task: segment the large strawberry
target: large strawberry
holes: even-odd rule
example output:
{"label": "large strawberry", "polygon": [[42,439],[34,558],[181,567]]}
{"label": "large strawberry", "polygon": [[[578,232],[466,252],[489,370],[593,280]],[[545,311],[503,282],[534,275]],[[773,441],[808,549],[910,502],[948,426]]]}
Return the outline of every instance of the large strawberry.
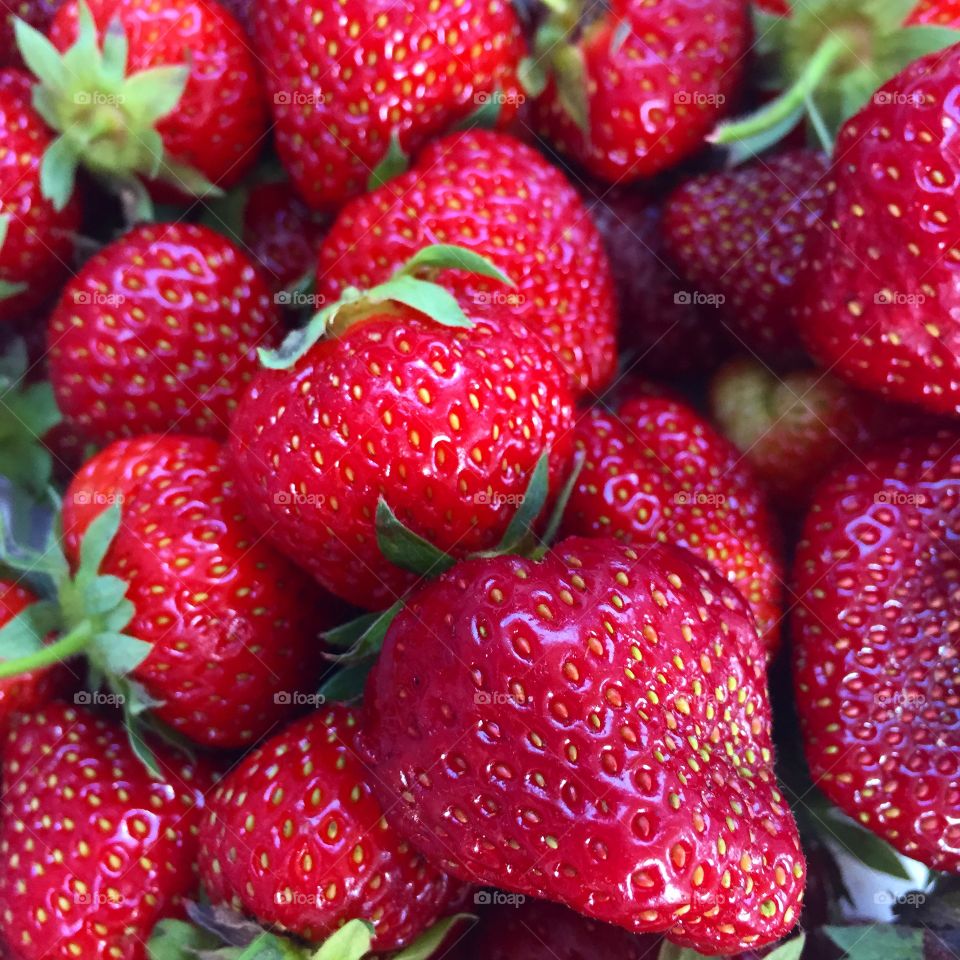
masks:
{"label": "large strawberry", "polygon": [[141,195],[143,182],[162,181],[172,195],[207,193],[213,185],[234,184],[257,157],[265,131],[265,106],[257,64],[237,21],[214,0],[169,0],[161,6],[148,0],[68,0],[59,9],[46,36],[24,23],[17,24],[17,36],[25,61],[38,79],[33,102],[50,127],[59,133],[47,162],[44,192],[58,208],[68,201],[79,165],[116,186]]}
{"label": "large strawberry", "polygon": [[804,863],[794,822],[774,779],[764,655],[750,612],[735,589],[691,553],[667,546],[629,547],[608,539],[568,538],[538,561],[513,556],[467,560],[417,592],[393,621],[367,688],[364,744],[376,775],[375,788],[397,828],[436,865],[462,878],[564,903],[589,916],[640,932],[661,932],[678,943],[713,953],[730,953],[779,938],[794,925],[802,900]]}
{"label": "large strawberry", "polygon": [[519,22],[507,0],[420,0],[370,7],[365,0],[265,0],[257,5],[255,31],[272,105],[278,152],[298,189],[311,206],[334,210],[346,199],[365,190],[371,174],[395,143],[408,153],[417,152],[430,138],[446,131],[493,99],[501,106],[501,120],[508,120],[522,100],[515,71],[524,49]]}
{"label": "large strawberry", "polygon": [[601,240],[580,197],[561,172],[535,150],[506,135],[473,130],[440,140],[423,151],[413,169],[346,207],[335,222],[321,250],[316,291],[328,299],[335,299],[345,285],[364,287],[383,281],[427,243],[450,243],[466,247],[487,258],[516,283],[509,291],[490,279],[463,273],[446,273],[442,282],[474,313],[509,317],[543,340],[570,373],[577,392],[600,392],[613,375],[616,361],[616,314],[608,262]]}
{"label": "large strawberry", "polygon": [[838,806],[907,855],[941,871],[960,871],[960,735],[956,718],[960,688],[956,585],[960,572],[960,458],[956,433],[947,432],[877,449],[862,462],[852,458],[837,468],[816,491],[796,560],[795,688],[808,762],[819,785]]}
{"label": "large strawberry", "polygon": [[[550,478],[557,482],[568,452],[572,413],[570,397],[557,362],[534,335],[523,339],[508,331],[511,306],[496,299],[488,309],[499,330],[482,321],[472,326],[449,293],[417,276],[457,264],[503,279],[490,265],[458,248],[429,247],[413,258],[394,279],[363,294],[351,287],[340,304],[327,306],[305,333],[296,332],[260,375],[240,403],[233,421],[231,445],[239,490],[263,534],[335,594],[368,609],[389,605],[416,580],[416,572],[438,572],[436,555],[417,546],[399,559],[409,570],[388,562],[382,551],[395,538],[397,519],[417,536],[456,556],[495,547],[507,532],[543,455],[549,450]],[[422,311],[441,305],[431,318]],[[510,288],[493,287],[506,298]]]}
{"label": "large strawberry", "polygon": [[960,411],[960,326],[956,317],[960,306],[960,205],[953,171],[957,150],[952,132],[953,101],[957,94],[960,45],[919,60],[877,92],[870,104],[845,125],[838,139],[831,176],[835,185],[825,224],[809,245],[807,266],[800,279],[803,296],[796,321],[813,355],[827,367],[858,386],[942,412]]}
{"label": "large strawberry", "polygon": [[749,602],[769,649],[775,650],[779,636],[781,576],[776,528],[759,483],[736,449],[693,409],[672,398],[635,385],[612,412],[598,407],[583,415],[576,429],[575,442],[585,459],[563,518],[565,533],[592,536],[609,535],[630,543],[669,543],[685,547],[712,564]]}
{"label": "large strawberry", "polygon": [[44,197],[41,185],[41,163],[54,138],[30,103],[30,78],[19,70],[4,69],[0,71],[0,321],[24,315],[54,295],[70,268],[74,235],[80,223],[80,202],[75,196],[59,211]]}
{"label": "large strawberry", "polygon": [[51,703],[38,713],[18,717],[3,749],[3,812],[0,821],[0,855],[5,863],[0,879],[0,941],[9,960],[110,957],[119,960],[147,960],[146,940],[158,919],[178,910],[181,900],[195,888],[196,835],[208,776],[164,753],[162,778],[154,779],[144,771],[127,743],[123,729],[82,710]]}
{"label": "large strawberry", "polygon": [[533,58],[527,65],[528,85],[535,91],[545,82],[545,88],[533,106],[538,129],[558,148],[583,165],[591,174],[612,183],[623,183],[667,169],[701,148],[706,135],[724,113],[738,86],[749,31],[746,6],[741,0],[617,0],[605,5],[572,0],[550,5],[553,15],[539,30]]}
{"label": "large strawberry", "polygon": [[202,226],[186,224],[140,225],[98,252],[67,285],[50,319],[48,332],[49,372],[56,399],[67,420],[90,441],[103,444],[120,437],[175,429],[224,438],[233,410],[257,367],[256,347],[271,344],[278,312],[269,289],[245,254],[224,237]]}
{"label": "large strawberry", "polygon": [[[66,492],[63,511],[64,551],[73,571],[56,577],[58,641],[0,665],[0,674],[10,675],[24,668],[85,652],[97,678],[105,676],[121,697],[132,721],[145,706],[179,733],[207,746],[238,747],[254,743],[311,698],[320,672],[320,631],[332,624],[312,583],[259,537],[247,520],[221,447],[209,439],[171,435],[115,442],[83,467]],[[110,506],[119,507],[120,521],[112,520],[113,538],[108,541],[101,516]]]}
{"label": "large strawberry", "polygon": [[379,952],[405,946],[451,909],[461,892],[461,884],[431,867],[386,821],[356,747],[360,716],[351,708],[334,704],[291,725],[244,758],[218,785],[201,828],[199,866],[204,889],[213,904],[227,903],[282,933],[291,933],[313,942],[324,940],[350,920],[364,920],[374,926],[373,950]]}
{"label": "large strawberry", "polygon": [[736,171],[705,175],[684,183],[667,200],[663,224],[666,252],[698,297],[715,297],[732,334],[750,351],[777,361],[801,354],[799,339],[793,327],[792,311],[798,296],[795,286],[798,266],[813,226],[822,215],[827,202],[826,159],[815,151],[802,149],[772,157]]}

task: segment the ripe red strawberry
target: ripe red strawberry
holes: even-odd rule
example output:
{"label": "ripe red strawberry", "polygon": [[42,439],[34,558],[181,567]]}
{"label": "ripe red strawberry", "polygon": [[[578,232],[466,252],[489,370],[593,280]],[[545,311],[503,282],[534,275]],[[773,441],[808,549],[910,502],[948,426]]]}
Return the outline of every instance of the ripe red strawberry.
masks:
{"label": "ripe red strawberry", "polygon": [[399,829],[433,864],[463,879],[563,903],[589,916],[640,932],[663,932],[671,941],[712,953],[730,953],[779,938],[793,926],[802,901],[804,862],[795,825],[773,776],[764,654],[751,615],[737,592],[702,561],[672,546],[629,547],[608,539],[568,538],[538,562],[514,556],[466,560],[416,593],[393,621],[367,686],[364,743],[376,776],[375,789]]}
{"label": "ripe red strawberry", "polygon": [[289,932],[312,942],[322,941],[351,919],[363,919],[375,926],[374,951],[381,952],[408,944],[452,908],[462,889],[456,881],[431,867],[389,826],[371,788],[370,776],[357,753],[358,714],[351,708],[334,704],[291,725],[244,758],[218,785],[200,831],[199,867],[204,889],[213,904],[227,903],[281,932]]}
{"label": "ripe red strawberry", "polygon": [[729,351],[729,340],[716,307],[706,303],[695,303],[692,293],[667,260],[663,242],[662,205],[646,188],[633,187],[629,189],[591,189],[587,201],[590,213],[602,237],[609,257],[620,320],[619,331],[621,344],[630,369],[662,377],[667,370],[672,377],[702,372],[716,366]]}
{"label": "ripe red strawberry", "polygon": [[801,355],[800,341],[792,323],[792,309],[798,297],[795,287],[797,268],[813,226],[822,215],[827,202],[826,158],[811,150],[802,149],[776,156],[736,171],[705,175],[686,182],[671,195],[666,205],[663,225],[666,251],[687,283],[695,288],[698,295],[716,297],[730,330],[750,351],[778,361]]}
{"label": "ripe red strawberry", "polygon": [[116,438],[173,429],[224,438],[233,409],[257,368],[256,346],[271,343],[277,312],[268,288],[246,256],[226,238],[198,224],[153,224],[138,226],[97,253],[67,285],[51,317],[48,332],[49,372],[56,399],[67,421],[90,440],[102,445]]}
{"label": "ripe red strawberry", "polygon": [[799,369],[778,376],[759,362],[744,359],[731,362],[718,373],[711,386],[712,413],[727,437],[731,439],[778,502],[788,507],[807,504],[818,480],[845,454],[922,425],[918,412],[879,401],[818,370]]}
{"label": "ripe red strawberry", "polygon": [[0,71],[0,320],[6,321],[26,314],[54,295],[70,268],[73,246],[73,233],[78,229],[81,215],[79,199],[73,198],[59,213],[42,195],[40,179],[41,160],[53,137],[30,102],[30,78],[19,70],[4,69]]}
{"label": "ripe red strawberry", "polygon": [[78,709],[52,703],[36,714],[17,717],[3,753],[4,806],[0,828],[0,855],[5,863],[0,879],[0,941],[9,960],[111,957],[121,960],[147,960],[145,941],[158,918],[177,911],[181,899],[191,894],[195,885],[196,832],[208,781],[205,774],[165,756],[163,779],[151,779],[132,752],[122,728]]}
{"label": "ripe red strawberry", "polygon": [[613,412],[598,407],[584,414],[576,427],[575,444],[586,456],[565,513],[562,528],[568,534],[615,537],[629,543],[667,543],[683,546],[712,564],[748,601],[770,652],[778,647],[782,582],[776,528],[758,481],[734,447],[694,410],[671,397],[654,395],[636,385]]}
{"label": "ripe red strawberry", "polygon": [[939,870],[960,871],[960,738],[956,721],[960,664],[956,635],[957,544],[960,527],[960,458],[956,433],[944,432],[877,449],[862,462],[853,458],[837,468],[816,491],[796,560],[796,589],[799,602],[794,616],[795,687],[807,758],[818,785],[844,811],[907,855]]}
{"label": "ripe red strawberry", "polygon": [[161,6],[145,0],[67,0],[59,9],[49,29],[49,38],[21,23],[17,35],[25,61],[39,80],[36,104],[50,127],[59,132],[57,162],[51,166],[45,192],[60,207],[71,194],[77,166],[129,189],[141,181],[159,181],[168,187],[161,195],[203,194],[214,184],[230,186],[255,162],[265,131],[266,112],[257,63],[235,18],[213,0],[169,0]]}
{"label": "ripe red strawberry", "polygon": [[828,211],[829,227],[825,225],[811,244],[797,324],[817,360],[855,385],[942,412],[960,411],[960,328],[957,318],[960,265],[960,210],[953,175],[952,101],[960,68],[960,46],[919,60],[877,92],[871,103],[845,125],[838,140],[831,176],[836,186]]}
{"label": "ripe red strawberry", "polygon": [[[384,558],[381,499],[413,533],[454,556],[496,547],[507,531],[543,454],[548,451],[551,490],[557,486],[569,449],[573,405],[556,361],[534,336],[524,340],[508,331],[510,307],[497,303],[488,309],[500,329],[495,333],[484,320],[472,329],[444,325],[393,298],[384,284],[364,299],[347,302],[333,316],[321,315],[334,335],[311,345],[292,334],[300,355],[281,352],[280,362],[291,368],[263,370],[241,402],[233,419],[231,446],[238,488],[261,532],[334,594],[369,609],[391,605],[423,572],[438,572],[432,559],[405,570]],[[442,289],[401,272],[395,282],[413,286],[423,295],[440,296]],[[428,258],[441,247],[422,251]],[[423,265],[437,270],[433,258]]]}
{"label": "ripe red strawberry", "polygon": [[372,10],[361,0],[266,0],[256,6],[256,35],[272,105],[278,153],[298,189],[312,207],[331,210],[365,190],[371,173],[384,159],[394,138],[407,154],[415,153],[431,138],[448,130],[495,96],[501,105],[500,120],[506,123],[522,100],[515,70],[524,50],[519,22],[507,0],[415,0]]}
{"label": "ripe red strawberry", "polygon": [[6,7],[0,18],[0,65],[22,67],[24,63],[16,41],[14,26],[15,20],[19,18],[42,32],[46,31],[56,11],[60,4],[60,0],[16,0],[16,2]]}
{"label": "ripe red strawberry", "polygon": [[509,291],[491,279],[465,273],[445,274],[443,282],[469,311],[499,317],[510,316],[554,351],[572,377],[576,392],[600,392],[613,375],[616,363],[616,314],[608,262],[601,239],[576,191],[557,168],[530,147],[509,136],[485,131],[470,131],[442,139],[424,150],[413,169],[346,207],[335,222],[321,250],[316,291],[331,301],[348,285],[367,287],[384,280],[429,242],[457,244],[484,256],[517,284]]}
{"label": "ripe red strawberry", "polygon": [[612,183],[623,183],[658,173],[696,152],[731,100],[738,86],[749,31],[746,4],[736,0],[616,0],[602,9],[587,3],[570,3],[540,30],[534,52],[535,66],[550,70],[545,89],[534,105],[536,123],[541,133],[595,176]]}

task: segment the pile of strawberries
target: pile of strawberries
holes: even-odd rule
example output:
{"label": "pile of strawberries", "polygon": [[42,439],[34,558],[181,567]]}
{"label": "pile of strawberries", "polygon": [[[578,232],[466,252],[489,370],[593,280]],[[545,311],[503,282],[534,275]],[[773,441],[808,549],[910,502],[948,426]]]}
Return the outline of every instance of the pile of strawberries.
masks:
{"label": "pile of strawberries", "polygon": [[[960,126],[960,3],[934,0],[261,0],[21,0],[0,25],[0,486],[0,956],[8,960],[429,960],[694,960],[701,956],[923,960],[960,955]],[[858,859],[874,869],[875,903],[895,905],[888,923],[855,916],[841,868]],[[930,869],[923,889],[894,895],[881,873],[905,877],[906,857]]]}

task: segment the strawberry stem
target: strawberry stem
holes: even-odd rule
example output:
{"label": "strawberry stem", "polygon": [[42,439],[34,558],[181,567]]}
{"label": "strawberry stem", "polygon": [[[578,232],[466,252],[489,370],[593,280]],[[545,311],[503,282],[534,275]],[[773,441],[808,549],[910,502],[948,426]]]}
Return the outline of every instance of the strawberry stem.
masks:
{"label": "strawberry stem", "polygon": [[93,625],[89,620],[85,620],[56,641],[32,653],[10,660],[0,662],[0,679],[16,676],[56,664],[82,652],[94,634]]}

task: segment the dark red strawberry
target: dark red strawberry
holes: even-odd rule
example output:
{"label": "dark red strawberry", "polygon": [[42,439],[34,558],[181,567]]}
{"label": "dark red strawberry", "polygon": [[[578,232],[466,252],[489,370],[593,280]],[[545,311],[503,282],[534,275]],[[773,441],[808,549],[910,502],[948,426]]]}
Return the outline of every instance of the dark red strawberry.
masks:
{"label": "dark red strawberry", "polygon": [[614,412],[599,407],[584,414],[577,426],[575,444],[586,456],[562,522],[565,533],[592,536],[614,536],[628,543],[667,543],[683,546],[710,563],[748,600],[770,652],[778,645],[782,586],[776,527],[756,477],[733,446],[710,426],[696,411],[671,397],[654,395],[641,386],[630,390]]}
{"label": "dark red strawberry", "polygon": [[603,6],[579,1],[550,7],[557,12],[539,31],[529,74],[534,91],[543,82],[547,85],[533,106],[538,129],[557,147],[602,180],[621,184],[668,169],[699,149],[710,130],[725,113],[739,83],[749,31],[746,5],[740,0],[616,0]]}
{"label": "dark red strawberry", "polygon": [[590,189],[586,201],[591,215],[602,237],[609,257],[620,318],[619,333],[626,364],[631,370],[642,371],[654,376],[681,376],[713,369],[729,352],[730,344],[716,306],[696,297],[666,258],[663,241],[663,205],[645,188],[634,187],[629,189]]}
{"label": "dark red strawberry", "polygon": [[838,140],[831,177],[835,185],[825,224],[813,241],[800,285],[804,294],[796,322],[816,360],[856,385],[940,412],[960,411],[960,326],[957,319],[960,266],[960,207],[954,174],[953,99],[957,95],[960,45],[919,60],[879,90],[869,105],[845,125]]}
{"label": "dark red strawberry", "polygon": [[[403,570],[383,557],[383,538],[390,535],[389,510],[417,536],[456,556],[496,547],[516,514],[540,459],[549,450],[549,476],[555,489],[569,452],[572,408],[561,369],[535,336],[523,340],[508,331],[510,307],[496,301],[485,309],[500,328],[496,333],[485,320],[471,328],[451,296],[415,275],[443,268],[434,246],[423,251],[391,282],[333,308],[316,318],[329,329],[327,338],[312,343],[320,329],[311,327],[306,340],[296,331],[271,364],[282,368],[263,370],[242,400],[233,421],[231,447],[238,488],[261,532],[332,592],[366,609],[388,606],[418,578],[411,570],[439,572],[432,558]],[[399,301],[412,290],[421,298],[439,298],[453,313],[450,327]],[[461,263],[464,252],[451,247],[452,262]]]}
{"label": "dark red strawberry", "polygon": [[209,779],[204,774],[163,754],[163,778],[154,780],[140,765],[119,726],[63,704],[50,704],[37,713],[16,718],[3,753],[4,808],[0,822],[0,855],[5,863],[0,879],[0,941],[9,960],[110,957],[119,960],[147,960],[146,941],[157,919],[178,911],[181,900],[195,889],[196,832]]}
{"label": "dark red strawberry", "polygon": [[622,545],[608,539],[568,538],[538,561],[511,556],[466,560],[412,596],[390,626],[367,688],[364,744],[376,775],[374,787],[397,827],[433,864],[466,880],[564,903],[581,913],[640,932],[657,932],[696,950],[725,954],[778,939],[793,927],[802,901],[804,863],[795,826],[773,775],[764,653],[751,615],[739,594],[706,564],[676,547]]}
{"label": "dark red strawberry", "polygon": [[947,432],[877,449],[861,460],[852,458],[836,468],[816,491],[796,560],[796,605],[793,623],[795,687],[807,758],[818,785],[843,810],[905,854],[937,870],[960,871],[960,656],[958,652],[956,583],[960,575],[960,456],[957,435]]}
{"label": "dark red strawberry", "polygon": [[90,440],[102,445],[116,438],[173,429],[224,438],[232,412],[257,367],[256,347],[271,344],[277,313],[270,291],[244,253],[226,238],[198,224],[154,224],[137,227],[96,254],[67,285],[51,317],[48,331],[49,373],[56,399],[66,419]]}
{"label": "dark red strawberry", "polygon": [[503,123],[513,116],[522,98],[515,72],[524,49],[520,25],[507,0],[418,0],[371,9],[363,0],[265,0],[257,5],[255,35],[272,104],[278,153],[299,191],[312,207],[334,210],[348,198],[365,191],[371,172],[384,160],[393,141],[409,154],[417,152],[430,138],[447,131],[495,97]]}
{"label": "dark red strawberry", "polygon": [[806,505],[819,479],[846,453],[863,449],[876,442],[921,427],[921,415],[913,409],[882,402],[847,385],[822,371],[803,368],[777,375],[758,361],[742,359],[730,363],[717,374],[711,386],[711,410],[726,436],[731,439],[778,502],[785,506]]}
{"label": "dark red strawberry", "polygon": [[80,225],[80,201],[74,197],[59,212],[43,196],[40,178],[41,161],[54,138],[30,102],[30,78],[19,70],[3,69],[0,73],[0,320],[9,320],[25,315],[53,296],[68,273],[72,261],[73,236]]}
{"label": "dark red strawberry", "polygon": [[778,361],[801,355],[800,341],[792,322],[792,310],[799,296],[795,288],[797,270],[809,235],[827,205],[826,158],[811,150],[799,150],[773,157],[736,171],[712,174],[690,180],[673,193],[666,204],[663,226],[666,252],[696,296],[715,298],[732,335],[750,351]]}
{"label": "dark red strawberry", "polygon": [[443,139],[425,149],[412,170],[349,205],[338,217],[322,248],[316,290],[331,303],[347,285],[364,288],[383,281],[422,247],[431,243],[459,244],[485,257],[517,284],[510,290],[490,278],[465,273],[445,274],[442,280],[469,313],[490,319],[511,317],[553,351],[571,375],[576,392],[599,392],[612,377],[616,362],[616,315],[608,261],[599,236],[579,196],[560,171],[533,149],[506,135],[475,130]]}
{"label": "dark red strawberry", "polygon": [[291,933],[313,942],[323,941],[350,920],[362,919],[375,926],[373,949],[378,952],[406,945],[451,909],[462,891],[459,882],[432,868],[389,826],[371,788],[369,774],[356,750],[359,715],[351,708],[335,704],[296,722],[244,758],[218,785],[200,832],[199,868],[205,891],[213,904],[226,903],[281,932]]}
{"label": "dark red strawberry", "polygon": [[60,207],[71,193],[78,165],[128,191],[142,181],[161,181],[167,188],[163,195],[204,194],[214,185],[230,186],[255,162],[265,133],[266,112],[257,63],[236,20],[214,0],[169,0],[161,6],[146,0],[68,0],[59,9],[49,29],[49,39],[23,23],[17,29],[24,60],[38,78],[36,105],[49,125],[58,133],[56,163],[51,163],[44,193]]}
{"label": "dark red strawberry", "polygon": [[41,32],[46,32],[60,4],[60,0],[18,0],[7,6],[0,18],[0,65],[22,67],[23,61],[16,40],[14,25],[16,19],[21,19]]}

